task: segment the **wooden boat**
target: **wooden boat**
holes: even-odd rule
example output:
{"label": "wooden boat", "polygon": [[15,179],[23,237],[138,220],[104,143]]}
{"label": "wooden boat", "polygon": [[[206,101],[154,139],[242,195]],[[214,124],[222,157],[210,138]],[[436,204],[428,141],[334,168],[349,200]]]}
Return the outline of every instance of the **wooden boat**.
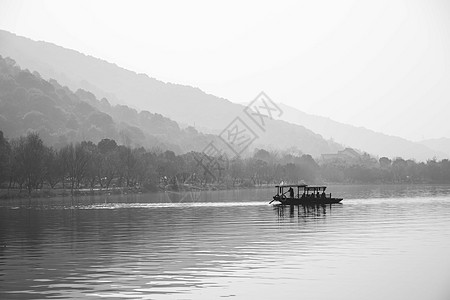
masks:
{"label": "wooden boat", "polygon": [[286,185],[276,185],[277,193],[269,204],[275,201],[279,202],[283,205],[311,205],[332,204],[341,202],[344,198],[334,198],[331,194],[326,194],[325,191],[327,187],[325,186],[309,186],[304,184],[290,185]]}

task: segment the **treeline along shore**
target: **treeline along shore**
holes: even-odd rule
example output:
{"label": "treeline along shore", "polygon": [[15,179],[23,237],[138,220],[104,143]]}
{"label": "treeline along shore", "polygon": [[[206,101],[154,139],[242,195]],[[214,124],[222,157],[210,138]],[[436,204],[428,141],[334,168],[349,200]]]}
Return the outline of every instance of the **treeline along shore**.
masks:
{"label": "treeline along shore", "polygon": [[337,159],[331,160],[314,160],[310,155],[300,154],[270,152],[262,149],[255,150],[252,156],[245,158],[237,157],[227,160],[209,157],[202,153],[194,152],[177,155],[171,151],[148,151],[143,148],[133,148],[117,144],[113,139],[104,139],[96,144],[89,141],[67,145],[57,150],[45,145],[37,133],[33,133],[8,141],[0,130],[0,194],[2,198],[120,192],[128,193],[164,190],[203,189],[222,189],[245,188],[272,185],[282,181],[294,183],[302,182],[311,183],[349,183],[356,184],[405,183],[450,184],[450,161],[431,159],[426,162],[383,157],[376,159],[366,154],[360,156],[357,160],[349,161]]}

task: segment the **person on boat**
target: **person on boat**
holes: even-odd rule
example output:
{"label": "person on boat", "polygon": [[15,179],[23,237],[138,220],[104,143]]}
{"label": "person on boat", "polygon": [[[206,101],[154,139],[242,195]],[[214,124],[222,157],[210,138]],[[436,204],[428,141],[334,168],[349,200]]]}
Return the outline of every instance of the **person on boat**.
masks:
{"label": "person on boat", "polygon": [[322,198],[326,198],[326,196],[325,191],[323,191],[321,196]]}
{"label": "person on boat", "polygon": [[294,198],[294,191],[292,187],[291,188],[290,186],[289,191],[290,198]]}

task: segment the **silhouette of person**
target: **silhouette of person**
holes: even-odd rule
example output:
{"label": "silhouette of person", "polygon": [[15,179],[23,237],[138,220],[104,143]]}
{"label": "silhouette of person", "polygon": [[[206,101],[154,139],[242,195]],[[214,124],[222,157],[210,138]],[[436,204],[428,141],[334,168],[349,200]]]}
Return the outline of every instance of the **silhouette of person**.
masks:
{"label": "silhouette of person", "polygon": [[294,198],[294,191],[292,187],[290,187],[289,192],[290,198]]}

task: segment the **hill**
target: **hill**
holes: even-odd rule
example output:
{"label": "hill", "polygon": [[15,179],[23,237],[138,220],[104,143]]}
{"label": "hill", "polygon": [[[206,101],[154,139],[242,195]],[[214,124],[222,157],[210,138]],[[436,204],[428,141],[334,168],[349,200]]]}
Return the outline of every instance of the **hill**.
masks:
{"label": "hill", "polygon": [[[53,80],[47,81],[41,78],[39,73],[21,69],[13,59],[0,57],[0,128],[8,138],[20,137],[30,131],[37,131],[45,143],[58,148],[68,143],[86,140],[97,142],[104,138],[114,139],[123,144],[135,147],[158,148],[162,150],[171,150],[178,153],[193,150],[201,150],[213,136],[201,134],[192,128],[181,129],[177,123],[163,116],[145,111],[140,112],[125,106],[111,106],[107,99],[98,100],[92,93],[82,90],[75,92]],[[133,121],[127,123],[124,119]]]}
{"label": "hill", "polygon": [[410,141],[399,137],[391,136],[364,128],[341,123],[328,118],[318,116],[305,113],[295,108],[282,104],[278,104],[283,111],[282,118],[286,121],[305,126],[327,139],[332,139],[337,142],[354,148],[363,150],[371,154],[375,154],[379,156],[394,157],[402,157],[406,159],[414,158],[423,161],[434,157],[441,158],[449,157],[450,148],[440,147],[434,147],[432,142],[422,144]]}
{"label": "hill", "polygon": [[[243,111],[244,107],[224,99],[205,93],[197,88],[159,81],[144,74],[140,74],[121,68],[114,64],[45,42],[38,42],[0,30],[0,55],[11,57],[24,67],[40,73],[43,78],[48,79],[52,78],[74,90],[83,89],[88,90],[100,98],[106,97],[114,103],[126,104],[130,107],[143,109],[166,116],[179,123],[193,125],[205,132],[219,134],[237,117],[245,118]],[[282,149],[294,147],[305,153],[315,156],[325,153],[335,152],[343,148],[338,144],[324,139],[319,135],[302,126],[292,124],[279,120],[267,120],[266,125],[267,130],[257,132],[258,137],[251,147],[262,147],[274,149]],[[129,119],[123,120],[132,123]]]}
{"label": "hill", "polygon": [[426,146],[431,149],[445,153],[448,156],[446,157],[450,157],[450,138],[440,138],[438,139],[430,139],[421,141],[420,143]]}

